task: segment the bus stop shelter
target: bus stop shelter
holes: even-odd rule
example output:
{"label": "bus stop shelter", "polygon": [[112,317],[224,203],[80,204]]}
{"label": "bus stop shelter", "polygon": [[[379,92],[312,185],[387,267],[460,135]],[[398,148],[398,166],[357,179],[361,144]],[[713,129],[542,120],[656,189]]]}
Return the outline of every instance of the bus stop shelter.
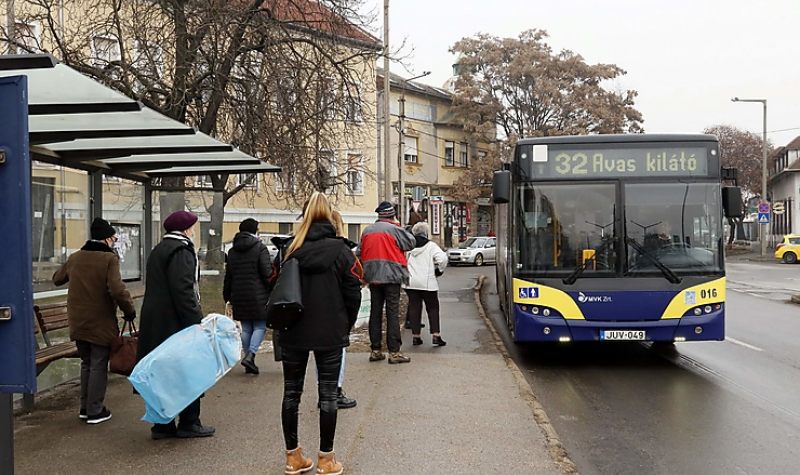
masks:
{"label": "bus stop shelter", "polygon": [[[0,55],[0,155],[0,225],[2,229],[15,229],[2,245],[3,274],[14,276],[0,283],[0,355],[6,364],[0,370],[0,473],[13,473],[13,418],[11,393],[35,391],[35,373],[31,383],[32,351],[26,346],[33,341],[32,315],[30,166],[32,160],[85,172],[88,177],[88,221],[103,216],[103,175],[122,178],[143,184],[143,260],[153,245],[153,193],[164,189],[158,183],[165,177],[202,175],[216,173],[246,174],[280,172],[278,168],[146,107],[142,104],[87,77],[47,55]],[[25,382],[15,381],[21,378],[12,368],[15,362]],[[14,149],[16,144],[25,144],[25,150]]]}

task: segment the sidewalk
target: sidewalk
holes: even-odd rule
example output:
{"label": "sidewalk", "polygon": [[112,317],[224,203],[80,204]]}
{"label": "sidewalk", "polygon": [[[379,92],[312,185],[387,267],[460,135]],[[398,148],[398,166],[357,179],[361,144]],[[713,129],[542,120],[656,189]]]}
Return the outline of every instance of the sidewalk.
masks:
{"label": "sidewalk", "polygon": [[[422,332],[426,345],[411,347],[409,331],[403,332],[404,350],[413,358],[410,364],[388,366],[386,362],[369,363],[367,353],[348,352],[345,391],[358,400],[357,408],[339,411],[335,453],[348,474],[394,474],[509,473],[542,474],[561,472],[548,453],[544,436],[524,395],[528,389],[521,387],[498,352],[493,337],[478,313],[471,290],[440,292],[445,348],[431,347],[429,334]],[[138,420],[144,412],[141,400],[131,394],[130,385],[122,378],[112,376],[106,403],[115,415],[110,422],[88,427],[77,419],[77,385],[71,382],[53,396],[39,400],[34,413],[16,418],[16,468],[18,474],[228,474],[283,474],[283,441],[280,419],[282,380],[280,366],[272,360],[272,353],[259,354],[260,377],[247,376],[237,367],[203,398],[202,421],[217,428],[216,436],[209,439],[151,441],[148,425]],[[318,441],[318,417],[313,367],[311,363],[301,409],[300,444],[315,457]]]}

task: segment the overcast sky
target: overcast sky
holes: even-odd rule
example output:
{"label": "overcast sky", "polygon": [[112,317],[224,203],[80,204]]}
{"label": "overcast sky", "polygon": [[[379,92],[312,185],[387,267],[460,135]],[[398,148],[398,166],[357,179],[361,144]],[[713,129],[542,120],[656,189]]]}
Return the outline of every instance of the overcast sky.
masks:
{"label": "overcast sky", "polygon": [[[760,104],[731,103],[731,97],[768,99],[768,137],[775,145],[784,145],[800,134],[800,0],[671,0],[568,0],[552,1],[528,0],[390,0],[390,41],[396,46],[406,39],[410,74],[393,64],[393,71],[409,76],[431,70],[431,75],[420,81],[439,87],[450,77],[454,58],[447,50],[458,39],[481,32],[503,37],[515,37],[522,31],[533,28],[546,29],[550,35],[549,42],[554,50],[569,49],[580,54],[590,63],[615,63],[629,73],[617,83],[619,87],[639,91],[635,106],[643,113],[645,130],[649,133],[693,133],[713,124],[731,124],[760,134],[762,129],[762,110]],[[365,0],[376,15],[376,34],[382,36],[383,0]]]}

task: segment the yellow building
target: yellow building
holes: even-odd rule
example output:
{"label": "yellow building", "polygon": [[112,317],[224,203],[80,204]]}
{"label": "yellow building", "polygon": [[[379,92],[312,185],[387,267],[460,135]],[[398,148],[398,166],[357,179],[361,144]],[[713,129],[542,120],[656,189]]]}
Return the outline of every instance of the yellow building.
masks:
{"label": "yellow building", "polygon": [[[492,228],[492,214],[488,202],[470,203],[459,201],[453,194],[453,188],[459,178],[463,176],[475,160],[480,160],[487,155],[490,144],[470,142],[452,106],[453,95],[447,90],[423,84],[417,81],[409,81],[398,75],[392,73],[390,80],[390,111],[392,125],[390,147],[391,164],[390,171],[394,202],[397,203],[399,184],[399,146],[400,134],[397,125],[400,119],[402,102],[404,130],[402,158],[405,187],[405,222],[410,223],[420,219],[428,221],[431,226],[433,240],[447,248],[455,246],[469,236],[488,234]],[[383,71],[378,70],[378,104],[383,105]]]}

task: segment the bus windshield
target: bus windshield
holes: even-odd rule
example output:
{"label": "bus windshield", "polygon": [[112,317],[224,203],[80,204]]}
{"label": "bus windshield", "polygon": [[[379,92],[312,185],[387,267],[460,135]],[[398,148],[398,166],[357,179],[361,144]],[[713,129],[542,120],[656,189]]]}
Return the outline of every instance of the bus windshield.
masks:
{"label": "bus windshield", "polygon": [[691,273],[722,272],[719,264],[720,240],[722,231],[720,211],[720,185],[716,183],[676,183],[625,184],[625,202],[626,236],[635,242],[633,246],[629,243],[627,249],[627,273],[648,272],[658,272],[653,258],[676,273]]}
{"label": "bus windshield", "polygon": [[616,242],[618,230],[615,220],[615,202],[616,188],[614,184],[577,184],[573,183],[551,184],[535,184],[528,183],[518,186],[517,227],[517,269],[524,272],[549,273],[570,272],[591,258],[582,275],[614,272],[617,268]]}

